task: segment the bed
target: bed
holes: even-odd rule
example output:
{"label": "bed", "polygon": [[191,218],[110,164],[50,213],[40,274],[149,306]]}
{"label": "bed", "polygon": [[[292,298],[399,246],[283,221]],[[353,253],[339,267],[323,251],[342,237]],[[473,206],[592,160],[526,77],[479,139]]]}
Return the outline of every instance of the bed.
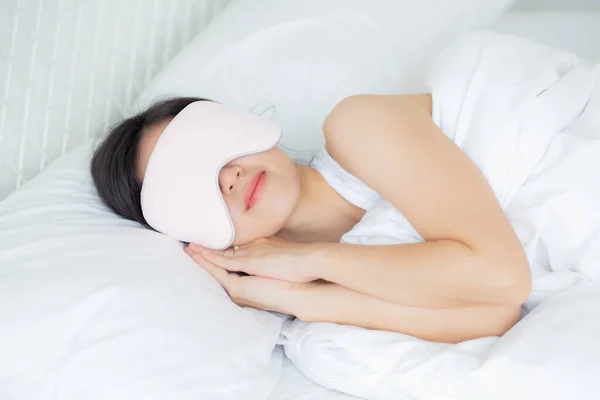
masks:
{"label": "bed", "polygon": [[[230,0],[129,2],[57,0],[51,1],[0,2],[0,326],[0,397],[8,399],[130,399],[134,398],[215,399],[300,400],[358,398],[320,386],[304,376],[278,348],[271,355],[243,347],[235,333],[244,330],[244,340],[261,342],[267,347],[281,344],[275,333],[284,322],[280,316],[266,316],[233,307],[215,285],[207,283],[188,264],[175,268],[180,277],[172,278],[172,291],[164,288],[165,267],[175,260],[164,254],[176,248],[142,232],[127,237],[137,226],[108,216],[95,197],[85,170],[89,148],[112,124],[167,90],[180,93],[192,90],[178,85],[163,67],[183,65],[192,48],[204,47],[198,59],[208,59],[230,42],[232,20],[241,25],[240,13],[248,17],[248,28],[233,30],[241,35],[253,30],[252,25],[290,11],[272,3],[264,4]],[[271,114],[291,133],[284,142],[301,162],[323,142],[316,125],[337,98],[367,89],[375,92],[418,91],[422,88],[410,81],[423,63],[443,42],[428,42],[426,31],[415,34],[416,46],[405,49],[422,64],[389,64],[403,68],[404,78],[391,68],[374,70],[367,64],[348,73],[348,81],[365,74],[379,74],[380,79],[332,88],[318,109],[308,107],[298,116],[259,101],[266,97],[285,103],[285,92],[252,93],[253,82],[230,82],[247,91],[224,91],[215,83],[223,74],[222,63],[240,56],[227,54],[206,66],[215,70],[196,84],[213,97]],[[479,19],[459,19],[474,3],[464,0],[454,5],[463,32],[449,26],[435,35],[457,35],[471,29],[484,28],[527,37],[568,50],[594,61],[600,61],[600,35],[600,14],[581,11],[514,11],[497,18],[513,2],[505,1],[478,11]],[[198,340],[223,333],[212,325],[227,326],[228,332],[214,349],[194,348],[189,356],[174,357]],[[193,291],[189,282],[200,283],[218,304],[212,309],[186,296]],[[127,272],[108,266],[115,257],[137,265]],[[202,366],[185,370],[195,359],[213,359],[216,372]],[[130,249],[147,246],[148,240],[161,249],[140,257]],[[114,354],[126,354],[132,365],[114,365]],[[165,327],[150,333],[143,333],[157,318]],[[302,104],[318,90],[312,88],[294,101]],[[211,323],[200,324],[186,319],[193,312]],[[189,308],[173,313],[172,305],[189,300]],[[313,21],[314,15],[297,6],[303,21]],[[385,48],[371,50],[384,61],[390,57]],[[246,364],[235,361],[235,352],[247,354]],[[133,339],[121,340],[122,332],[133,332]],[[115,320],[123,322],[118,329],[105,324]],[[137,298],[123,293],[129,290],[144,294]],[[430,54],[419,52],[418,46],[431,48]],[[79,254],[70,254],[73,247],[83,248]],[[64,294],[77,286],[88,289]],[[227,370],[227,365],[235,365],[236,374]],[[112,249],[109,256],[96,249]],[[159,357],[147,356],[155,348]],[[226,352],[229,364],[219,357]],[[203,377],[198,384],[194,371]]]}

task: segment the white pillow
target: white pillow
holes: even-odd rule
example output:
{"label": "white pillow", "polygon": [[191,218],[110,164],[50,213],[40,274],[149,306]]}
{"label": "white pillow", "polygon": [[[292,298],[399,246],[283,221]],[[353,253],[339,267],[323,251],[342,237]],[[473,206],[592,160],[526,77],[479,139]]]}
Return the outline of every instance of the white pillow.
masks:
{"label": "white pillow", "polygon": [[282,143],[296,160],[305,161],[324,144],[320,125],[333,106],[346,96],[358,93],[396,93],[425,91],[422,74],[428,58],[460,34],[470,30],[489,26],[514,0],[481,1],[477,0],[371,0],[237,0],[232,3],[176,57],[142,94],[137,104],[136,111],[159,98],[175,95],[190,95],[201,96],[261,113],[272,103],[273,109],[266,114],[281,126],[283,133]]}
{"label": "white pillow", "polygon": [[59,161],[0,204],[0,398],[15,400],[47,399],[58,400],[109,399],[113,400],[248,399],[265,400],[275,388],[281,371],[282,351],[273,352],[280,330],[282,320],[275,315],[235,305],[216,281],[183,252],[178,242],[117,217],[103,206],[97,196],[88,171],[88,147],[83,147]]}

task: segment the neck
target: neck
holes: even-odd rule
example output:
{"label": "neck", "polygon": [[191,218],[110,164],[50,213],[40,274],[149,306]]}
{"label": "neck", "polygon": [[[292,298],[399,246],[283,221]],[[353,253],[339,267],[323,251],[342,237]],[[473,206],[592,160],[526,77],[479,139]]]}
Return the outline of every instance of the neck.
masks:
{"label": "neck", "polygon": [[339,242],[340,238],[354,226],[364,214],[363,210],[351,204],[334,190],[331,187],[318,171],[308,166],[300,165],[298,167],[300,176],[301,188],[300,196],[293,213],[277,236],[283,239],[298,242]]}

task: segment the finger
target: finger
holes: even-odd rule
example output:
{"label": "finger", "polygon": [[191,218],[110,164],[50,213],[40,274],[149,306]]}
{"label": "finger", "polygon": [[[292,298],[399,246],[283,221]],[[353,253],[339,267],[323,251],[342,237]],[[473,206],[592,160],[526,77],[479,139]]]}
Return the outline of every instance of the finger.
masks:
{"label": "finger", "polygon": [[[246,244],[248,245],[238,246],[234,246],[237,248],[235,252],[235,258],[243,258],[248,256],[251,255],[252,245],[250,244]],[[233,257],[233,250],[232,248],[231,256]]]}
{"label": "finger", "polygon": [[237,253],[235,259],[234,257],[230,257],[216,253],[210,250],[205,249],[201,253],[202,257],[203,257],[217,266],[224,268],[230,271],[250,272],[245,270],[243,260],[238,259]]}
{"label": "finger", "polygon": [[233,248],[234,247],[230,248],[229,248],[223,251],[214,251],[209,249],[208,252],[221,256],[229,258],[232,258],[236,256],[237,251],[237,247]]}
{"label": "finger", "polygon": [[230,258],[238,258],[243,257],[248,254],[249,254],[247,246],[233,246],[225,250],[218,250],[206,249],[206,250],[219,255]]}
{"label": "finger", "polygon": [[214,266],[218,268],[233,272],[238,276],[244,276],[253,275],[249,272],[247,272],[243,265],[239,265],[235,260],[217,254],[211,253],[206,249],[201,252],[195,252],[192,250],[183,249],[190,256],[199,264],[210,262]]}
{"label": "finger", "polygon": [[202,256],[202,254],[186,249],[186,253],[199,265],[205,269],[214,276],[214,274],[210,271],[219,271],[218,275],[214,277],[219,280],[226,279],[228,278],[225,274],[229,275],[227,271],[211,262]]}
{"label": "finger", "polygon": [[192,243],[190,242],[186,249],[188,249],[194,252],[198,252],[202,250],[204,247],[195,243]]}
{"label": "finger", "polygon": [[185,248],[184,251],[198,263],[204,259],[202,256],[202,251],[195,250],[191,248],[189,246]]}
{"label": "finger", "polygon": [[200,253],[205,250],[208,250],[218,254],[224,255],[225,251],[226,250],[209,249],[201,245],[193,243],[190,243],[188,247],[191,251],[196,253]]}
{"label": "finger", "polygon": [[231,275],[227,271],[212,264],[208,262],[203,263],[205,264],[200,265],[210,274],[224,287],[228,289],[231,282]]}
{"label": "finger", "polygon": [[209,261],[202,258],[202,256],[198,254],[195,254],[191,257],[214,278],[229,292],[234,280],[238,277],[231,274],[227,271],[215,265]]}
{"label": "finger", "polygon": [[229,259],[215,250],[209,249],[199,245],[191,244],[183,250],[193,258],[199,263],[204,259],[209,260],[218,267],[225,267],[223,261]]}
{"label": "finger", "polygon": [[250,305],[245,297],[244,292],[245,292],[241,285],[242,283],[239,276],[234,273],[231,273],[207,261],[205,261],[203,268],[216,279],[224,289],[231,300],[238,305],[244,307]]}
{"label": "finger", "polygon": [[192,251],[192,252],[196,253],[200,253],[207,248],[201,245],[194,243],[190,243],[188,247],[186,247]]}

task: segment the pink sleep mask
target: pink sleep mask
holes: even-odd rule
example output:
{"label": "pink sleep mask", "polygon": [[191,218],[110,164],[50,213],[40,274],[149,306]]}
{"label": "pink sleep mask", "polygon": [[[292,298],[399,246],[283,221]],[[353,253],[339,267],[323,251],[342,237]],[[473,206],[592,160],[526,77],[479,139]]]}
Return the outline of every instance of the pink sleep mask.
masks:
{"label": "pink sleep mask", "polygon": [[219,182],[219,174],[222,167],[237,157],[269,150],[277,144],[281,135],[279,128],[274,124],[248,112],[237,110],[217,103],[206,101],[197,101],[186,106],[168,125],[159,138],[148,162],[141,191],[141,206],[144,217],[150,226],[160,232],[184,242],[193,242],[212,249],[224,249],[230,246],[235,236],[234,226],[221,192]]}

